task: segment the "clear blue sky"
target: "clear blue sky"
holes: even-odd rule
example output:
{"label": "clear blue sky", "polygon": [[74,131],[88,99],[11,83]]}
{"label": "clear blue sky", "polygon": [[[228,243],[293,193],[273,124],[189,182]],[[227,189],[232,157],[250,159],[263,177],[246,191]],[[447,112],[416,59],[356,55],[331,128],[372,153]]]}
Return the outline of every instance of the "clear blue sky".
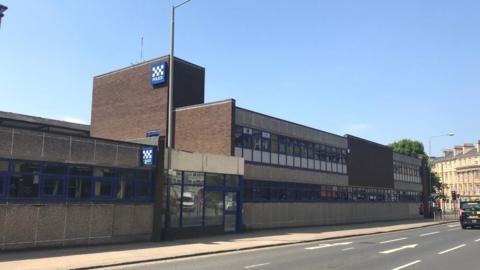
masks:
{"label": "clear blue sky", "polygon": [[[177,11],[176,56],[206,67],[206,102],[235,97],[239,106],[342,135],[348,133],[386,144],[405,137],[420,140],[427,144],[429,136],[452,132],[456,132],[456,137],[440,138],[433,140],[433,154],[439,154],[443,148],[480,139],[480,126],[478,120],[480,102],[480,1],[423,0],[323,1],[194,0]],[[8,7],[0,31],[0,110],[60,119],[74,119],[89,123],[91,108],[92,77],[140,61],[140,36],[145,38],[144,59],[168,54],[170,5],[179,1],[102,0],[74,1],[0,0]]]}

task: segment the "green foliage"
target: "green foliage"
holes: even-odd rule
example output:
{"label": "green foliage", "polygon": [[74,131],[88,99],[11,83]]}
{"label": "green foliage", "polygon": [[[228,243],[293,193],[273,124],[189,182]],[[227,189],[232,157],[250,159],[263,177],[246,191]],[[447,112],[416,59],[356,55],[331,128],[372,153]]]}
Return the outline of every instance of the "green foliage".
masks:
{"label": "green foliage", "polygon": [[431,170],[432,164],[429,162],[428,157],[424,151],[424,145],[419,141],[407,139],[403,139],[393,143],[389,145],[393,152],[418,158],[420,158],[427,164],[427,168],[431,178],[431,193],[443,194],[443,190],[447,187],[444,183],[442,183],[440,178]]}

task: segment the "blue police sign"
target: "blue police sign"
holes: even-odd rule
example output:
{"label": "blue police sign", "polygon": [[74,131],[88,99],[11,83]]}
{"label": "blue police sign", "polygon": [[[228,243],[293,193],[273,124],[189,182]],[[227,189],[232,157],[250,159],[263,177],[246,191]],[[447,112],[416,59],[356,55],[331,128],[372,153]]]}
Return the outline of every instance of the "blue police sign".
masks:
{"label": "blue police sign", "polygon": [[155,165],[156,157],[156,151],[155,147],[143,147],[142,150],[141,156],[141,160],[142,166],[153,166]]}
{"label": "blue police sign", "polygon": [[167,81],[167,63],[165,62],[158,62],[160,63],[152,64],[151,67],[151,84],[155,86],[156,85],[164,83]]}

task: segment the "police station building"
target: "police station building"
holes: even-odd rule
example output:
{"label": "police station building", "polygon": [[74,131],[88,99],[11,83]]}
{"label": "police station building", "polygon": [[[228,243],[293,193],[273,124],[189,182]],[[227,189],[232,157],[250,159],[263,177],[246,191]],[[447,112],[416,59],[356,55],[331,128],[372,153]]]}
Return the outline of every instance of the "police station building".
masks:
{"label": "police station building", "polygon": [[350,135],[341,136],[238,107],[233,99],[204,103],[204,68],[175,57],[172,132],[172,150],[165,149],[165,138],[168,126],[168,56],[166,56],[94,77],[91,126],[0,111],[0,246],[3,250],[36,247],[81,245],[174,239],[269,228],[324,225],[421,218],[418,209],[424,200],[427,189],[422,162],[418,159],[393,153],[388,147]]}

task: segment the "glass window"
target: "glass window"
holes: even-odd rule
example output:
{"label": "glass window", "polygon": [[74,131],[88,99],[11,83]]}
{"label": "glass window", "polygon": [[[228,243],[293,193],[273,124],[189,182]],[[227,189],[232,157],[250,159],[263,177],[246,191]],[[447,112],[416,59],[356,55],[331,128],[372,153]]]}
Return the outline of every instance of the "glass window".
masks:
{"label": "glass window", "polygon": [[62,177],[48,176],[44,178],[44,181],[43,194],[49,196],[63,196],[64,194],[64,178]]}
{"label": "glass window", "polygon": [[300,146],[300,142],[295,140],[294,141],[294,156],[300,156],[301,151]]}
{"label": "glass window", "polygon": [[287,139],[285,137],[281,136],[278,137],[279,145],[279,153],[282,154],[286,154],[287,152]]}
{"label": "glass window", "polygon": [[288,138],[286,139],[287,145],[287,155],[293,155],[294,153],[294,141],[292,139]]}
{"label": "glass window", "polygon": [[15,162],[14,163],[14,171],[17,173],[40,173],[42,168],[41,163],[35,162],[21,162],[17,161]]}
{"label": "glass window", "polygon": [[51,164],[49,163],[45,165],[43,172],[46,174],[58,174],[63,175],[67,173],[67,168],[65,165],[59,164]]}
{"label": "glass window", "polygon": [[95,180],[95,187],[94,192],[95,196],[104,197],[110,197],[112,194],[112,184],[110,180],[97,180],[99,179]]}
{"label": "glass window", "polygon": [[83,176],[92,176],[93,172],[92,168],[87,166],[73,166],[69,168],[69,173],[70,175]]}
{"label": "glass window", "polygon": [[264,151],[269,152],[270,150],[270,138],[262,138],[262,151]]}
{"label": "glass window", "polygon": [[212,225],[223,225],[223,211],[224,207],[223,202],[223,192],[217,191],[205,191],[205,226]]}
{"label": "glass window", "polygon": [[307,158],[308,150],[305,142],[302,141],[298,144],[300,144],[301,157],[303,158]]}
{"label": "glass window", "polygon": [[260,151],[261,149],[261,132],[257,130],[253,130],[253,149],[256,150]]}
{"label": "glass window", "polygon": [[252,136],[250,134],[244,133],[243,136],[243,148],[246,149],[252,149]]}
{"label": "glass window", "polygon": [[13,197],[24,198],[33,198],[38,197],[39,183],[39,175],[15,175],[10,177],[9,191],[9,195]]}
{"label": "glass window", "polygon": [[137,170],[135,173],[135,178],[138,179],[146,180],[150,180],[150,177],[151,175],[149,170]]}
{"label": "glass window", "polygon": [[8,171],[9,167],[8,164],[9,166],[9,162],[4,160],[0,160],[0,171],[4,171],[2,172]]}
{"label": "glass window", "polygon": [[184,186],[184,190],[182,196],[182,221],[183,227],[202,226],[203,206],[204,202],[203,187],[197,186]]}
{"label": "glass window", "polygon": [[242,138],[243,132],[243,128],[238,126],[236,126],[235,129],[235,146],[238,147],[242,147],[243,143],[243,136]]}
{"label": "glass window", "polygon": [[225,210],[228,211],[236,211],[237,209],[237,193],[235,192],[226,192],[225,195]]}
{"label": "glass window", "polygon": [[180,225],[180,215],[181,193],[181,186],[174,185],[169,187],[169,222],[171,228],[178,228]]}
{"label": "glass window", "polygon": [[187,185],[202,185],[203,187],[204,181],[204,173],[198,172],[184,172],[184,184]]}
{"label": "glass window", "polygon": [[124,199],[128,200],[129,199],[133,199],[134,195],[134,188],[133,181],[131,180],[124,179],[120,179],[118,183],[117,190],[117,199]]}
{"label": "glass window", "polygon": [[4,190],[5,176],[1,175],[0,176],[0,195],[4,195]]}
{"label": "glass window", "polygon": [[276,135],[271,135],[271,152],[274,153],[278,153],[278,136]]}
{"label": "glass window", "polygon": [[94,168],[94,176],[99,177],[116,177],[117,175],[116,171],[114,169],[110,168],[101,168],[98,167]]}
{"label": "glass window", "polygon": [[151,189],[150,185],[150,181],[141,180],[137,180],[135,184],[136,184],[135,191],[135,196],[138,198],[146,198],[150,196],[150,189]]}
{"label": "glass window", "polygon": [[314,147],[314,159],[316,160],[320,160],[320,146],[319,144],[315,144]]}
{"label": "glass window", "polygon": [[83,199],[90,198],[91,196],[91,179],[86,177],[70,177],[69,181],[68,190],[68,197],[74,199]]}
{"label": "glass window", "polygon": [[205,175],[206,181],[206,185],[214,185],[219,186],[219,185],[223,186],[224,184],[224,175],[222,174],[216,174],[208,173]]}
{"label": "glass window", "polygon": [[225,184],[228,186],[238,186],[239,184],[239,176],[237,175],[225,175]]}
{"label": "glass window", "polygon": [[170,173],[167,172],[169,184],[172,185],[181,185],[182,183],[182,172],[180,171],[174,171]]}
{"label": "glass window", "polygon": [[309,159],[313,159],[314,157],[314,151],[313,144],[311,143],[307,143],[307,156]]}

